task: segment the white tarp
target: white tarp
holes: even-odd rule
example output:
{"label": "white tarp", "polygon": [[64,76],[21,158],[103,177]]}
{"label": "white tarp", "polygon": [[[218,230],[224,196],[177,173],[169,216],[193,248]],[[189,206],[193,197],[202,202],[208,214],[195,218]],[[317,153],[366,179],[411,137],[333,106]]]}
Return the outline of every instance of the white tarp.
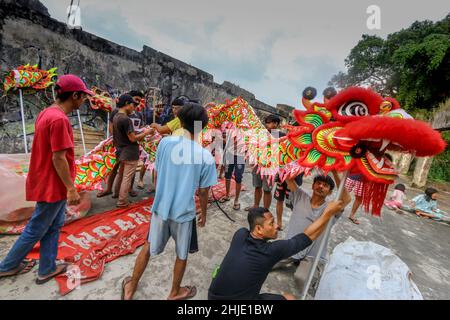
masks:
{"label": "white tarp", "polygon": [[370,242],[363,242],[357,241],[350,237],[347,241],[338,245],[334,250],[324,271],[315,298],[317,300],[423,300],[422,295],[413,281],[411,272],[406,264],[390,250],[380,245]]}

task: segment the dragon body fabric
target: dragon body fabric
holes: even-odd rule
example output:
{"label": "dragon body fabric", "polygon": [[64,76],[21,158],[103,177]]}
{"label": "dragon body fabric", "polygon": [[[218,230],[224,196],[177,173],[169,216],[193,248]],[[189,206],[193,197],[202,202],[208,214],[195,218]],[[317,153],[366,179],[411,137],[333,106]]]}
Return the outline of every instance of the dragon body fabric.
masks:
{"label": "dragon body fabric", "polygon": [[90,105],[90,107],[94,110],[102,110],[110,113],[111,112],[113,111],[113,100],[110,94],[106,91],[104,91],[96,87],[92,87],[91,91],[94,92],[95,95],[91,97],[88,97]]}
{"label": "dragon body fabric", "polygon": [[[237,98],[222,105],[209,104],[207,108],[209,122],[201,135],[203,146],[213,150],[215,138],[228,129],[238,130],[239,144],[251,165],[257,165],[259,174],[273,179],[278,175],[283,180],[294,177],[303,172],[308,173],[313,169],[319,169],[325,172],[332,170],[363,174],[364,180],[364,189],[363,202],[365,209],[375,215],[379,215],[388,188],[396,179],[398,175],[392,163],[386,155],[386,151],[396,151],[412,153],[419,157],[433,156],[445,150],[446,145],[439,133],[431,128],[427,123],[415,120],[402,110],[396,100],[382,97],[371,90],[357,87],[353,87],[337,93],[326,94],[325,103],[311,102],[315,98],[314,89],[305,90],[303,100],[305,111],[295,110],[294,114],[297,124],[285,126],[288,132],[287,136],[278,139],[273,137],[265,128],[250,105],[243,98]],[[112,141],[108,140],[95,150],[94,163],[79,161],[87,170],[78,170],[83,179],[76,180],[83,184],[89,181],[88,189],[94,186],[101,187],[101,180],[107,176],[115,157],[112,151]],[[141,145],[149,155],[150,169],[153,165],[159,140],[163,137],[158,135],[147,138]],[[102,158],[107,147],[107,158]]]}
{"label": "dragon body fabric", "polygon": [[57,68],[53,68],[49,70],[43,70],[39,69],[37,65],[31,66],[28,64],[24,66],[20,66],[13,70],[7,73],[3,82],[3,89],[5,93],[6,93],[20,89],[27,91],[35,91],[44,90],[49,87],[55,84],[57,79],[57,74],[56,72]]}

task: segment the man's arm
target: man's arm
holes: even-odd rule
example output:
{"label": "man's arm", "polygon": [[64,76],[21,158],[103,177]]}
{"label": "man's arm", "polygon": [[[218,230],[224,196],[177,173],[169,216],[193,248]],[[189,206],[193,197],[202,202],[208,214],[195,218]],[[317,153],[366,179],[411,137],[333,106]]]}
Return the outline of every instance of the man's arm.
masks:
{"label": "man's arm", "polygon": [[144,129],[144,132],[140,133],[142,134],[137,134],[137,135],[133,132],[129,133],[128,135],[128,139],[132,142],[138,142],[144,140],[145,137],[151,134],[152,130],[153,129]]}
{"label": "man's arm", "polygon": [[151,128],[152,128],[159,132],[158,133],[162,135],[167,134],[171,134],[172,132],[168,126],[167,125],[163,126],[160,125],[156,123],[152,123],[154,124],[151,124]]}
{"label": "man's arm", "polygon": [[67,190],[67,201],[69,205],[75,205],[79,204],[80,200],[80,196],[77,192],[71,177],[69,165],[66,156],[66,149],[61,151],[57,151],[52,154],[52,161],[56,171],[65,186]]}
{"label": "man's arm", "polygon": [[[343,207],[342,210],[344,210],[347,205],[351,202],[351,197],[346,188],[344,186],[344,190],[342,195],[340,199],[343,203]],[[340,186],[341,180],[341,179],[338,173],[334,170],[333,169],[332,173],[334,177],[337,188],[338,187]],[[341,182],[343,183],[345,183],[345,181]]]}
{"label": "man's arm", "polygon": [[275,241],[272,245],[273,255],[274,259],[277,261],[290,257],[300,252],[310,246],[314,240],[315,240],[319,237],[326,227],[330,219],[341,212],[343,208],[341,200],[339,201],[330,202],[321,217],[308,227],[304,232],[299,234],[288,240]]}
{"label": "man's arm", "polygon": [[318,219],[307,228],[304,232],[312,241],[316,240],[322,233],[326,227],[330,219],[341,212],[343,209],[343,200],[334,201],[329,203],[324,212]]}
{"label": "man's arm", "polygon": [[210,188],[206,188],[200,188],[198,193],[200,202],[201,213],[198,222],[198,226],[202,228],[205,226],[206,222],[206,218],[208,201],[209,192]]}

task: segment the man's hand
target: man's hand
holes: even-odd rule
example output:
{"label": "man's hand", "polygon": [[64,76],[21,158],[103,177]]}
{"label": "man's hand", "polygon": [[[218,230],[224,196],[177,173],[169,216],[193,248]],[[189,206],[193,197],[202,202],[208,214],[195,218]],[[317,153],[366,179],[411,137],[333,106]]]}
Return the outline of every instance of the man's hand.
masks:
{"label": "man's hand", "polygon": [[336,200],[338,201],[333,201],[329,203],[324,212],[331,216],[339,214],[344,208],[344,204],[342,200]]}
{"label": "man's hand", "polygon": [[157,128],[158,130],[159,124],[155,123],[154,123],[153,122],[150,126],[151,128],[156,130]]}
{"label": "man's hand", "polygon": [[205,227],[206,223],[206,214],[200,214],[198,218],[198,226],[201,228]]}
{"label": "man's hand", "polygon": [[80,196],[76,190],[75,188],[72,188],[68,190],[67,195],[67,202],[69,206],[71,206],[78,205],[80,202]]}

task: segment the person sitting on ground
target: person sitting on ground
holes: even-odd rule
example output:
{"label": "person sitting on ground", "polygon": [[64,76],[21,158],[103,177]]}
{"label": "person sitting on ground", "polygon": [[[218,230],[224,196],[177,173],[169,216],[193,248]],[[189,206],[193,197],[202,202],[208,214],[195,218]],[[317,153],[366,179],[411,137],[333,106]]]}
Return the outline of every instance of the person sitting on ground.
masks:
{"label": "person sitting on ground", "polygon": [[397,184],[395,187],[394,191],[391,196],[389,200],[385,202],[386,207],[387,207],[391,210],[397,210],[399,213],[399,209],[403,206],[403,203],[406,197],[405,190],[406,192],[406,188],[404,184]]}
{"label": "person sitting on ground", "polygon": [[197,142],[199,132],[195,132],[196,122],[201,122],[204,128],[208,122],[207,113],[201,105],[190,102],[185,104],[178,114],[184,131],[184,135],[163,138],[159,144],[156,155],[155,166],[157,185],[153,206],[151,210],[152,214],[148,239],[142,248],[136,260],[132,277],[125,278],[122,284],[122,299],[131,300],[137,289],[139,281],[142,276],[151,257],[163,253],[165,247],[171,237],[175,240],[176,258],[173,274],[172,287],[167,300],[183,300],[192,298],[197,294],[196,286],[181,286],[187,263],[189,251],[195,251],[191,246],[192,237],[196,220],[196,207],[194,197],[197,188],[199,197],[201,213],[198,220],[198,226],[202,228],[206,223],[206,219],[209,189],[217,183],[217,175],[214,159],[209,151],[203,148]]}
{"label": "person sitting on ground", "polygon": [[426,189],[424,194],[419,195],[410,201],[410,205],[402,207],[403,210],[408,211],[414,213],[419,217],[423,217],[435,220],[442,220],[444,216],[441,211],[437,207],[437,202],[438,190],[430,187]]}
{"label": "person sitting on ground", "polygon": [[272,214],[267,208],[251,208],[248,215],[249,229],[243,228],[237,231],[232,240],[230,247],[210,286],[208,293],[208,300],[295,300],[294,296],[286,293],[282,295],[272,294],[260,294],[261,289],[269,273],[275,264],[303,250],[319,237],[326,227],[329,220],[342,211],[344,202],[340,200],[328,204],[321,216],[305,230],[288,240],[268,242],[277,238],[278,227]]}
{"label": "person sitting on ground", "polygon": [[[334,181],[329,175],[317,175],[314,179],[312,187],[312,194],[311,196],[296,184],[295,180],[291,179],[286,180],[288,187],[291,191],[290,196],[290,200],[293,206],[293,211],[288,226],[286,239],[290,239],[307,228],[313,222],[320,218],[323,214],[327,206],[327,197],[331,195],[336,185],[340,185],[341,181],[339,176],[336,171],[333,171]],[[319,253],[319,249],[321,241],[325,237],[326,249],[329,241],[329,234],[322,236],[306,249],[294,255],[287,261],[282,262],[287,266],[292,263],[298,266],[294,276],[298,282],[301,289],[304,284],[311,265],[316,256],[320,254],[321,267],[326,260],[327,250]],[[348,192],[344,189],[342,197],[343,203],[343,210],[351,202],[351,198]],[[338,215],[332,219],[332,227],[337,221],[341,215]]]}

